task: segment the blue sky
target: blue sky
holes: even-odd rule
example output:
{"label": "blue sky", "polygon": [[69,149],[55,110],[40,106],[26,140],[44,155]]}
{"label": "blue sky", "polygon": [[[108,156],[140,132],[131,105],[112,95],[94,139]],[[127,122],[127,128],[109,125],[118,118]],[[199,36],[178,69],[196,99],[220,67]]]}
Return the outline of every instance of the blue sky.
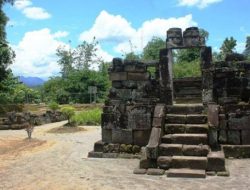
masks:
{"label": "blue sky", "polygon": [[236,50],[241,53],[244,49],[246,36],[250,35],[250,24],[249,20],[250,16],[250,0],[244,0],[153,0],[73,0],[69,1],[55,0],[17,0],[14,6],[7,5],[3,8],[10,19],[7,28],[7,37],[10,44],[16,52],[16,57],[15,62],[11,67],[15,75],[34,76],[40,77],[46,79],[59,73],[60,69],[57,64],[56,49],[60,46],[70,47],[74,48],[84,40],[91,42],[94,36],[99,40],[98,53],[104,60],[109,61],[114,57],[122,57],[123,54],[130,51],[129,40],[133,44],[134,50],[140,52],[150,39],[154,36],[158,36],[165,39],[166,30],[171,27],[180,27],[184,29],[190,26],[197,26],[203,28],[209,32],[209,38],[207,45],[212,46],[214,51],[218,51],[221,44],[226,37],[232,36],[236,39],[238,44]]}

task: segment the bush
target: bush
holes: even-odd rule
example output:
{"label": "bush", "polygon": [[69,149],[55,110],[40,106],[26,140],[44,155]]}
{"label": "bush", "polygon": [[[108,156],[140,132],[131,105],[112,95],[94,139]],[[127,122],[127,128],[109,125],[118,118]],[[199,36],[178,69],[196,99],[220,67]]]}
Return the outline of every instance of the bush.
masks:
{"label": "bush", "polygon": [[101,121],[101,114],[102,112],[100,108],[95,108],[93,109],[80,112],[72,117],[72,122],[83,125],[100,125]]}
{"label": "bush", "polygon": [[193,60],[195,61],[188,62],[184,62],[174,63],[173,66],[173,70],[174,78],[192,77],[200,77],[201,75],[201,71],[200,64],[199,60]]}
{"label": "bush", "polygon": [[75,114],[75,108],[70,106],[66,106],[66,107],[61,108],[61,111],[66,118],[67,118],[68,122],[69,125],[72,126],[73,126],[74,121],[73,123],[71,119],[72,119],[72,118]]}
{"label": "bush", "polygon": [[55,111],[59,109],[59,104],[55,102],[52,102],[48,105],[51,110]]}

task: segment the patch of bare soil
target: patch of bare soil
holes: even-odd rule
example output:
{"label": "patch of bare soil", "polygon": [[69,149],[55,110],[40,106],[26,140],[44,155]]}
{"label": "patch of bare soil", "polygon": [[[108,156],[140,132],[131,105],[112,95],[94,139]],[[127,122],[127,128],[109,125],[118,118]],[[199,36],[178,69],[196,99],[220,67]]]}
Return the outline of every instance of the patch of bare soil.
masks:
{"label": "patch of bare soil", "polygon": [[50,147],[55,143],[53,142],[49,142],[44,140],[32,139],[27,139],[13,138],[11,139],[0,139],[0,168],[6,166],[6,161],[14,160],[24,155],[32,154],[36,152],[41,151]]}
{"label": "patch of bare soil", "polygon": [[47,131],[49,133],[60,133],[58,134],[63,133],[74,133],[87,131],[85,128],[81,127],[74,127],[63,126],[59,127],[53,128]]}

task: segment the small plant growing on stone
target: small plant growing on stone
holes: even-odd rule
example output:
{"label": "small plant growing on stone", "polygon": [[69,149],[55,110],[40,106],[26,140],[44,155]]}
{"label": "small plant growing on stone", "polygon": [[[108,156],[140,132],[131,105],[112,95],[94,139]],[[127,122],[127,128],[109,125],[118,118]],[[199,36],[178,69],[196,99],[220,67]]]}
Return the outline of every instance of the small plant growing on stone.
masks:
{"label": "small plant growing on stone", "polygon": [[75,108],[70,106],[65,107],[61,108],[61,111],[65,117],[66,117],[68,121],[68,125],[71,126],[75,126],[74,122],[72,122],[72,118],[75,114]]}
{"label": "small plant growing on stone", "polygon": [[49,108],[53,111],[55,111],[59,109],[59,104],[56,102],[52,102],[49,104]]}
{"label": "small plant growing on stone", "polygon": [[32,137],[32,133],[34,129],[34,127],[30,124],[28,124],[26,128],[26,130],[28,137],[29,141]]}

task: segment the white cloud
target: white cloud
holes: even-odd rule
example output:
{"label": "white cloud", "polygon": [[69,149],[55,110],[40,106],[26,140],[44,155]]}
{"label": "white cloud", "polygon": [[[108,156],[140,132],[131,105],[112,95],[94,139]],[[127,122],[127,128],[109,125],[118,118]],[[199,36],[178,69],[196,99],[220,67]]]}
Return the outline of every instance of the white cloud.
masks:
{"label": "white cloud", "polygon": [[55,38],[59,38],[66,37],[70,34],[68,32],[64,31],[59,31],[53,34],[54,39]]}
{"label": "white cloud", "polygon": [[51,16],[47,11],[42,8],[38,7],[28,7],[24,9],[22,10],[24,11],[22,11],[24,15],[28,18],[38,20],[47,19],[51,17]]}
{"label": "white cloud", "polygon": [[96,19],[94,24],[92,28],[87,31],[84,31],[80,36],[80,40],[91,41],[95,36],[100,43],[104,43],[109,40],[115,44],[114,49],[117,53],[131,52],[131,47],[130,40],[132,44],[134,51],[142,51],[143,48],[151,39],[154,36],[162,37],[164,40],[166,37],[166,32],[169,28],[174,27],[179,27],[183,29],[183,30],[188,27],[193,26],[197,26],[197,23],[193,19],[191,14],[182,17],[176,18],[173,17],[165,19],[157,18],[150,20],[144,22],[141,27],[137,29],[132,27],[130,23],[126,19],[119,15],[114,15],[110,14],[103,10]]}
{"label": "white cloud", "polygon": [[[15,62],[11,67],[13,71],[16,75],[33,76],[38,76],[43,78],[47,78],[56,74],[60,73],[60,68],[57,63],[56,50],[59,46],[68,46],[57,38],[59,37],[55,37],[57,33],[51,33],[50,29],[45,28],[40,30],[35,31],[27,32],[19,43],[19,44],[13,47],[16,53],[16,57]],[[59,33],[64,33],[63,31]]]}
{"label": "white cloud", "polygon": [[181,6],[186,6],[190,7],[195,6],[201,9],[205,8],[211,4],[217,3],[222,1],[224,0],[178,0],[178,5]]}
{"label": "white cloud", "polygon": [[32,3],[30,0],[16,0],[14,3],[14,7],[19,10],[21,10],[33,4]]}
{"label": "white cloud", "polygon": [[31,0],[16,0],[14,3],[14,7],[19,10],[21,10],[24,15],[28,18],[32,19],[37,20],[47,19],[51,17],[51,15],[44,9],[40,7],[31,6],[32,4]]}
{"label": "white cloud", "polygon": [[130,23],[124,18],[119,15],[112,15],[105,11],[102,11],[96,19],[94,24],[92,28],[88,31],[83,32],[80,36],[80,40],[92,41],[93,37],[96,37],[98,40],[115,41],[119,42],[124,40],[128,40],[131,36],[132,35],[136,33],[135,29],[132,28]]}

